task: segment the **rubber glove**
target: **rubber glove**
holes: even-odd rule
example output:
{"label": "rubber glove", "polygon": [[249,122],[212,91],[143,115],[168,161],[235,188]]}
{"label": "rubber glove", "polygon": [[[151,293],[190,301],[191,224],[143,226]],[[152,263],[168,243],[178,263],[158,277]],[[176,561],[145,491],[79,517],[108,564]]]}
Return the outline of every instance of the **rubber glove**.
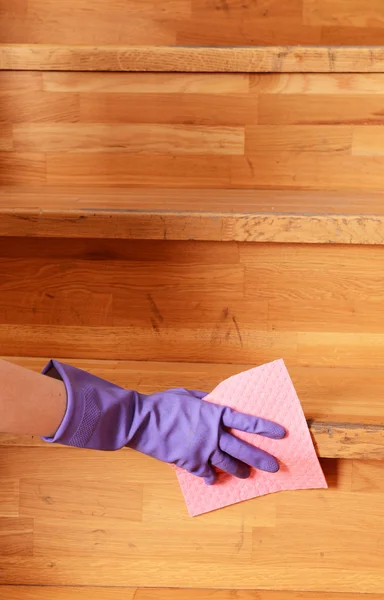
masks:
{"label": "rubber glove", "polygon": [[248,478],[251,467],[274,473],[279,470],[278,461],[269,454],[240,440],[229,432],[228,427],[276,439],[284,438],[285,431],[281,426],[269,421],[237,412],[230,408],[204,401],[205,392],[174,389],[149,395],[127,390],[74,367],[52,360],[45,368],[43,373],[60,379],[65,383],[67,394],[67,408],[62,422],[54,437],[44,440],[71,446],[104,450],[116,450],[126,446],[168,463],[172,463],[205,480],[206,484],[213,484],[216,479],[215,467],[239,478]]}

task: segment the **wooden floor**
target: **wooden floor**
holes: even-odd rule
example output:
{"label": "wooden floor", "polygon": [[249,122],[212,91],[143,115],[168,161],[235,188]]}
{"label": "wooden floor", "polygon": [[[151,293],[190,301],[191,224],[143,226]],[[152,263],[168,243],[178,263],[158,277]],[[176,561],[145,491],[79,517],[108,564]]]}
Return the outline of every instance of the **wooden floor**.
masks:
{"label": "wooden floor", "polygon": [[163,0],[159,2],[151,0],[112,0],[107,4],[100,0],[0,0],[0,42],[25,43],[51,43],[72,44],[205,45],[329,44],[334,45],[383,44],[384,7],[380,0],[262,0],[257,2],[253,0]]}
{"label": "wooden floor", "polygon": [[[0,236],[0,354],[37,370],[48,356],[70,361],[144,393],[178,384],[209,390],[222,378],[249,366],[284,357],[309,417],[382,425],[384,348],[383,297],[384,252],[381,215],[384,183],[384,73],[333,73],[330,59],[327,73],[214,73],[0,72],[0,203],[19,198],[19,188],[56,203],[82,189],[102,200],[111,192],[116,212],[127,188],[179,190],[185,212],[198,202],[207,209],[210,190],[241,191],[246,213],[249,191],[309,193],[300,203],[300,215],[312,213],[314,196],[322,214],[332,211],[346,203],[351,219],[370,216],[370,224],[348,237],[347,222],[341,224],[344,245],[336,245],[339,223],[319,236],[285,242],[251,244],[229,232],[212,243],[184,232],[184,242],[167,239],[167,226],[161,226],[162,239],[119,239],[90,238],[84,229],[79,239],[60,238]],[[0,600],[384,600],[384,471],[382,461],[321,459],[330,490],[291,492],[270,495],[191,519],[171,467],[129,450],[108,454],[47,445],[0,435]],[[0,0],[0,43],[117,45],[122,45],[185,46],[383,45],[384,5],[380,0],[13,0]],[[296,225],[291,221],[284,231],[288,234]]]}
{"label": "wooden floor", "polygon": [[[73,361],[80,358],[167,360],[219,363],[208,371],[206,365],[196,365],[188,375],[181,362],[171,367],[152,366],[152,374],[116,370],[116,364],[110,364],[103,375],[148,392],[156,381],[159,387],[171,386],[179,369],[185,385],[207,388],[245,363],[256,364],[284,355],[293,377],[302,381],[302,399],[312,396],[317,416],[332,414],[337,419],[346,406],[343,394],[351,389],[356,421],[380,418],[382,411],[380,373],[384,363],[382,319],[382,283],[376,274],[382,271],[383,247],[252,244],[158,241],[34,239],[2,238],[0,246],[0,340],[5,355],[54,356]],[[171,468],[134,452],[96,453],[71,448],[0,446],[0,584],[49,586],[43,590],[28,588],[26,598],[60,597],[54,586],[79,586],[78,598],[87,598],[87,586],[222,589],[314,591],[321,600],[331,598],[325,592],[357,592],[384,594],[384,558],[381,523],[384,512],[384,481],[381,461],[322,461],[331,490],[275,494],[191,520]],[[260,596],[238,592],[237,599],[296,600],[307,597],[285,595]],[[167,590],[138,590],[137,599],[173,598]],[[201,592],[201,599],[233,598],[230,592]],[[108,589],[109,598],[130,597],[134,591]],[[19,598],[24,588],[4,588],[7,598]],[[297,373],[308,365],[313,369],[306,385]],[[175,591],[175,598],[199,598],[196,592]],[[76,597],[71,590],[61,590],[62,598]],[[219,362],[235,363],[224,369]]]}
{"label": "wooden floor", "polygon": [[382,191],[384,184],[384,74],[230,74],[13,72],[2,71],[0,75],[0,114],[4,123],[0,129],[0,169],[1,185],[56,186],[60,188],[77,186],[98,187],[128,187],[208,188],[363,191]]}
{"label": "wooden floor", "polygon": [[175,475],[170,467],[133,452],[101,453],[73,449],[19,448],[0,448],[1,496],[0,538],[2,551],[0,581],[4,584],[158,587],[175,587],[269,589],[363,592],[384,592],[384,559],[381,523],[384,508],[383,499],[384,481],[381,463],[322,461],[330,487],[330,491],[311,491],[278,494],[261,498],[196,518],[188,516]]}

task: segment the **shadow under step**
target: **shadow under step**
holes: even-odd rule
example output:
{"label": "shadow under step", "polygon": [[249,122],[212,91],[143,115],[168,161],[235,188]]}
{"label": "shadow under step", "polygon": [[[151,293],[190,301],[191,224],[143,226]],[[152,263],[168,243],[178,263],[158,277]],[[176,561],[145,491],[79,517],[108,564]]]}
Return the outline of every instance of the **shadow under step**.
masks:
{"label": "shadow under step", "polygon": [[[380,369],[357,369],[302,367],[290,367],[289,370],[303,407],[318,456],[324,458],[369,459],[384,460],[384,406],[381,400],[381,391],[384,387],[384,372]],[[138,389],[143,394],[174,387],[198,388],[210,391],[222,380],[255,365],[246,365],[124,361],[75,359],[66,361],[78,367],[88,371],[128,389]],[[49,446],[36,437],[0,434],[0,446],[34,446],[57,447]],[[17,357],[4,357],[5,359],[37,371],[41,370],[48,359]]]}

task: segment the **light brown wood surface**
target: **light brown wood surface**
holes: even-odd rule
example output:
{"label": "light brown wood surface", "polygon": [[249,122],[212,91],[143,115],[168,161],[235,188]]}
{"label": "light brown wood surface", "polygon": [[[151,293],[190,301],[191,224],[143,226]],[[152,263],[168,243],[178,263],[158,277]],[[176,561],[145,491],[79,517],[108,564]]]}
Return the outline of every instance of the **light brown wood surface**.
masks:
{"label": "light brown wood surface", "polygon": [[[116,587],[117,588],[58,586],[2,586],[3,590],[9,600],[69,600],[73,598],[77,600],[234,600],[234,590],[228,590],[165,588],[138,588]],[[252,590],[236,590],[236,600],[382,600],[382,594],[354,594],[310,592],[296,592]]]}
{"label": "light brown wood surface", "polygon": [[304,590],[322,592],[384,592],[381,519],[383,476],[378,462],[324,460],[322,464],[329,484],[329,490],[283,493],[262,497],[193,519],[189,517],[173,471],[170,467],[133,452],[101,453],[62,448],[47,452],[45,448],[4,448],[0,449],[1,481],[18,480],[20,485],[15,507],[19,516],[0,518],[1,583],[52,586],[103,586],[160,587],[227,588]]}
{"label": "light brown wood surface", "polygon": [[255,190],[208,190],[136,189],[100,188],[94,191],[87,188],[43,187],[39,188],[9,186],[0,188],[0,235],[14,237],[124,238],[133,239],[268,242],[287,243],[309,243],[384,244],[384,195],[377,193],[355,193]]}
{"label": "light brown wood surface", "polygon": [[0,42],[56,44],[81,44],[104,45],[108,44],[173,45],[273,45],[290,44],[379,45],[383,44],[384,8],[379,0],[306,0],[265,0],[258,2],[247,0],[164,0],[160,3],[152,0],[111,0],[107,5],[100,0],[12,0],[0,0]]}
{"label": "light brown wood surface", "polygon": [[[297,367],[289,370],[301,400],[318,456],[325,458],[373,459],[384,460],[384,407],[377,398],[377,391],[384,387],[384,377],[380,370],[319,369],[307,367]],[[196,388],[210,391],[222,380],[232,375],[250,368],[255,365],[226,365],[178,363],[133,362],[78,360],[71,359],[67,362],[128,389],[137,389],[144,393],[151,393],[163,389],[179,387]],[[59,446],[49,446],[37,437],[0,434],[0,446],[43,447],[50,450]],[[7,359],[39,372],[49,359],[16,358],[11,357]]]}
{"label": "light brown wood surface", "polygon": [[384,364],[384,334],[382,317],[383,281],[379,275],[383,270],[383,246],[264,244],[119,240],[86,240],[1,238],[0,243],[0,342],[3,355],[38,356],[54,355],[58,358],[92,358],[256,364],[283,357],[289,366],[364,368],[382,368]]}
{"label": "light brown wood surface", "polygon": [[[45,185],[51,189],[41,195],[42,201],[58,206],[61,198],[76,200],[76,189],[87,189],[86,196],[79,196],[88,204],[92,190],[99,190],[101,195],[94,198],[100,208],[100,196],[116,190],[110,199],[112,207],[120,208],[125,188],[211,189],[240,190],[333,192],[325,198],[302,196],[302,214],[313,212],[312,206],[323,202],[337,211],[338,204],[348,207],[349,200],[356,208],[340,211],[370,217],[382,212],[382,201],[369,194],[382,194],[384,182],[383,124],[384,74],[247,74],[71,73],[0,72],[0,114],[5,126],[0,128],[0,175],[2,187],[19,186],[30,188],[31,202]],[[381,240],[382,222],[364,218],[361,222],[350,218],[345,225],[338,219],[322,227],[322,236],[317,233],[318,221],[308,223],[308,239],[337,241],[340,228],[340,241],[351,239],[361,242]],[[289,232],[304,225],[284,218],[277,226],[277,240],[291,240]],[[232,196],[222,191],[222,209],[231,204],[230,212],[235,212],[237,203],[249,205],[249,196]],[[199,201],[219,205],[220,193],[215,190],[211,201],[206,191]],[[186,194],[183,207],[192,209],[197,197]],[[175,195],[159,196],[165,210]],[[244,239],[247,222],[241,223],[237,239]],[[21,204],[16,191],[10,197],[11,206]],[[175,224],[175,236],[181,237],[181,221]],[[2,209],[8,192],[6,188],[2,193]],[[237,222],[229,221],[228,230],[237,227]],[[152,228],[158,231],[158,214]],[[296,213],[297,197],[291,210],[287,211]],[[143,206],[151,200],[142,195]],[[147,228],[147,219],[137,227]],[[342,195],[338,201],[335,191]]]}
{"label": "light brown wood surface", "polygon": [[79,45],[1,44],[0,49],[0,70],[61,71],[103,71],[156,72],[259,73],[283,72],[294,73],[384,73],[384,46],[352,47],[327,46],[321,47],[271,46],[225,47],[159,46]]}

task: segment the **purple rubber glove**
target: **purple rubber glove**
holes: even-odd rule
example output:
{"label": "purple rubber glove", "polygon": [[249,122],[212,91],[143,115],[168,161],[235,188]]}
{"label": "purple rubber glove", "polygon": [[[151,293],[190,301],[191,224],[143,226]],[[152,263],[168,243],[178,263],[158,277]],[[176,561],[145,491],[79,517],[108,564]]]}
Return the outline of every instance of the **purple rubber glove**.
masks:
{"label": "purple rubber glove", "polygon": [[230,408],[216,405],[203,400],[206,393],[181,389],[173,389],[147,396],[136,392],[127,390],[74,367],[51,360],[42,373],[63,380],[67,393],[67,408],[63,421],[53,438],[43,438],[49,442],[57,442],[65,445],[103,450],[115,450],[127,446],[165,462],[172,463],[205,480],[206,484],[213,484],[217,478],[214,467],[240,478],[248,478],[251,466],[269,472],[277,472],[280,466],[274,457],[234,437],[226,428],[232,428],[276,439],[284,438],[285,431],[281,426],[266,420],[237,412]]}

